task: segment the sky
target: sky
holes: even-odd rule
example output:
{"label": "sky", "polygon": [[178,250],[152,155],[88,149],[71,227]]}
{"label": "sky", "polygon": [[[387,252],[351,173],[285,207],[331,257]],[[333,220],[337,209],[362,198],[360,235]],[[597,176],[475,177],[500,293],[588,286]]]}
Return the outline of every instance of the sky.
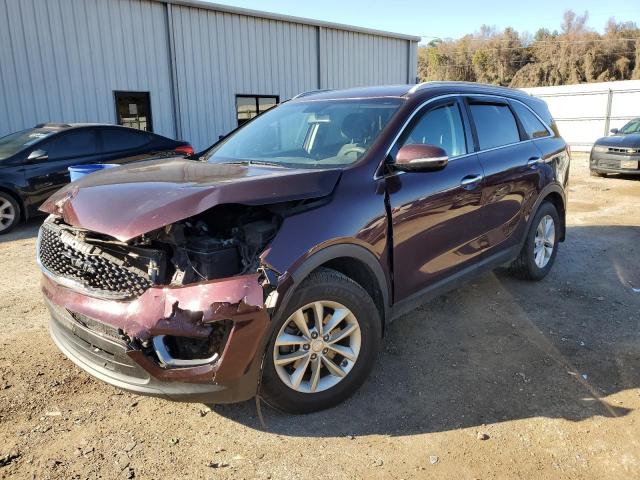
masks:
{"label": "sky", "polygon": [[458,0],[454,2],[416,0],[412,1],[402,0],[311,0],[215,0],[216,3],[358,26],[420,36],[427,42],[434,38],[456,38],[477,31],[483,23],[501,29],[510,26],[521,32],[527,31],[533,34],[540,27],[559,30],[565,9],[572,9],[577,13],[589,12],[589,26],[601,32],[607,20],[613,16],[618,21],[633,21],[640,25],[640,0],[618,0],[606,2],[593,0],[538,0],[525,2],[509,0]]}

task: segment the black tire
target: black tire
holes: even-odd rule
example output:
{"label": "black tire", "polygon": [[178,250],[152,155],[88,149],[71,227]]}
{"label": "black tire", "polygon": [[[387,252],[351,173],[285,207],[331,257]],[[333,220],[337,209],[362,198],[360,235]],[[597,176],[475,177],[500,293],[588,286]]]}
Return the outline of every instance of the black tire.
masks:
{"label": "black tire", "polygon": [[604,173],[593,170],[590,170],[590,176],[595,177],[600,177],[598,178],[606,177],[606,174]]}
{"label": "black tire", "polygon": [[[509,269],[511,273],[521,279],[537,281],[542,279],[548,274],[552,267],[557,253],[560,233],[560,219],[556,207],[550,202],[544,202],[539,208],[532,221],[531,226],[526,238],[519,257],[511,264]],[[552,252],[545,266],[541,268],[536,264],[534,255],[535,239],[537,228],[542,218],[547,215],[551,216],[553,220],[555,231],[555,240]]]}
{"label": "black tire", "polygon": [[[270,405],[279,410],[290,413],[308,413],[330,408],[345,400],[359,388],[369,375],[374,365],[381,341],[381,320],[379,312],[369,294],[358,284],[344,275],[334,270],[322,268],[311,273],[296,290],[284,311],[276,315],[272,337],[268,344],[263,365],[263,376],[260,395]],[[312,393],[298,392],[288,385],[279,377],[274,362],[274,352],[276,337],[285,323],[295,311],[315,301],[328,301],[340,303],[352,312],[359,324],[361,338],[359,354],[350,371],[335,385],[325,390]]]}
{"label": "black tire", "polygon": [[[0,235],[8,233],[20,222],[21,213],[19,205],[12,196],[4,192],[0,192]],[[9,220],[3,217],[3,214],[10,214],[13,213],[13,218]]]}

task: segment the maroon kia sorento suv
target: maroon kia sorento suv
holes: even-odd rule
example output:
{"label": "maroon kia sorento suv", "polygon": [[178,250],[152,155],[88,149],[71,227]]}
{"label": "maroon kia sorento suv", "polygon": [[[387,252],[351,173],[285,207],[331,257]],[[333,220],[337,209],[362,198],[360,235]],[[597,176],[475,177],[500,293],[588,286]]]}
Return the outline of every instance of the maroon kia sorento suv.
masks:
{"label": "maroon kia sorento suv", "polygon": [[105,382],[130,391],[173,399],[213,403],[242,401],[258,394],[274,407],[291,412],[308,412],[330,407],[352,394],[365,380],[373,366],[387,324],[395,318],[474,275],[506,264],[519,277],[537,281],[548,274],[565,233],[566,193],[570,156],[545,103],[517,90],[474,84],[437,82],[410,86],[378,87],[304,93],[264,113],[198,155],[200,161],[173,158],[119,167],[85,177],[54,194],[42,208],[50,215],[39,232],[38,260],[43,272],[42,290],[51,313],[50,332],[58,347],[77,365]]}

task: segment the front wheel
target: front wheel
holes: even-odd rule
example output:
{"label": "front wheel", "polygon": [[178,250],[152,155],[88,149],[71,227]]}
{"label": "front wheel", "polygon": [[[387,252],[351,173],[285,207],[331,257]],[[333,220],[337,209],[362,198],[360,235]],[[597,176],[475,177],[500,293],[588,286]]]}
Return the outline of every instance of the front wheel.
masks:
{"label": "front wheel", "polygon": [[307,413],[328,408],[340,403],[354,393],[366,379],[372,369],[381,341],[381,321],[379,313],[371,297],[360,285],[339,272],[328,269],[321,269],[314,272],[305,280],[294,294],[282,316],[278,315],[275,320],[274,334],[269,343],[265,356],[261,394],[267,403],[280,410],[292,413]]}
{"label": "front wheel", "polygon": [[0,235],[8,233],[17,225],[20,220],[20,209],[13,197],[0,191]]}
{"label": "front wheel", "polygon": [[555,206],[550,202],[544,202],[539,208],[532,221],[532,227],[527,235],[519,257],[510,266],[510,271],[520,278],[528,280],[540,280],[548,274],[554,262],[557,252],[560,230],[560,222],[558,213]]}

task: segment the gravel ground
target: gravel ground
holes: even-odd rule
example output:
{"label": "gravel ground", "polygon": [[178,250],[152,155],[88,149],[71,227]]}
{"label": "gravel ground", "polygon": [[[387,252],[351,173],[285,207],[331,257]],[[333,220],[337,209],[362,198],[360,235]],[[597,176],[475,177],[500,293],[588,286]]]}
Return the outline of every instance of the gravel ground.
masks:
{"label": "gravel ground", "polygon": [[34,259],[37,220],[0,239],[0,418],[0,478],[385,478],[445,478],[640,479],[640,293],[633,290],[640,287],[640,180],[629,178],[589,178],[585,158],[576,157],[572,166],[567,242],[562,244],[552,273],[540,283],[520,282],[499,271],[487,275],[416,310],[391,325],[372,377],[352,399],[332,410],[305,416],[283,415],[264,406],[265,427],[259,422],[254,402],[223,406],[175,403],[123,393],[90,378],[62,356],[47,336],[47,315],[38,290],[39,275]]}

